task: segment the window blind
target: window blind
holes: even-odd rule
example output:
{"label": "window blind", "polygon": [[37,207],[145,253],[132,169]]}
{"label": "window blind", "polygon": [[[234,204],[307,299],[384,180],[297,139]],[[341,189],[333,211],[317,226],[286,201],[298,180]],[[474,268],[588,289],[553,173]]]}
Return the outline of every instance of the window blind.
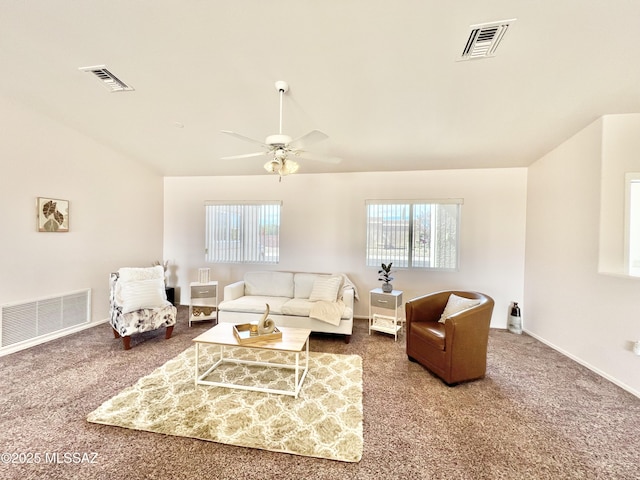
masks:
{"label": "window blind", "polygon": [[281,202],[277,201],[241,202],[221,202],[207,201],[205,205],[205,258],[208,263],[279,263],[279,235]]}
{"label": "window blind", "polygon": [[463,203],[462,199],[443,199],[439,200],[372,200],[366,201],[367,229],[366,262],[367,266],[379,266],[383,263],[393,262],[394,266],[409,268],[458,269],[460,207]]}

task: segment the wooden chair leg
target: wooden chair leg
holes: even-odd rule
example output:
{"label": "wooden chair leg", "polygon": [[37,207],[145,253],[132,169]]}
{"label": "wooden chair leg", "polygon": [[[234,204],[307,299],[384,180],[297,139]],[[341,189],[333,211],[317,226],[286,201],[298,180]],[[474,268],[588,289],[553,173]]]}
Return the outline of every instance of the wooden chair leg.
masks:
{"label": "wooden chair leg", "polygon": [[344,340],[346,344],[349,344],[350,343],[351,335],[345,335],[345,336]]}
{"label": "wooden chair leg", "polygon": [[112,327],[113,335],[114,333],[114,338],[116,339],[120,338],[120,336],[118,332]]}
{"label": "wooden chair leg", "polygon": [[170,339],[171,336],[174,328],[173,324],[172,326],[167,327],[166,332],[165,338],[168,339]]}
{"label": "wooden chair leg", "polygon": [[130,343],[131,339],[131,337],[129,336],[124,336],[126,337],[122,337],[123,342],[124,350],[129,350],[131,347]]}

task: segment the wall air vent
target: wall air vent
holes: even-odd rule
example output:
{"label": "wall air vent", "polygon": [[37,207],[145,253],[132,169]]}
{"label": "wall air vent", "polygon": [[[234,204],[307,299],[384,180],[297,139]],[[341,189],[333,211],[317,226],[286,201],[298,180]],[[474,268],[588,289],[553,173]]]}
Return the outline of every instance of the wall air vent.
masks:
{"label": "wall air vent", "polygon": [[49,297],[36,299],[0,306],[0,356],[30,347],[67,334],[76,332],[90,325],[91,313],[91,289],[83,289]]}
{"label": "wall air vent", "polygon": [[80,67],[79,70],[95,75],[100,80],[101,84],[111,92],[132,91],[134,88],[126,84],[107,69],[106,65],[98,65],[100,66]]}
{"label": "wall air vent", "polygon": [[510,19],[501,21],[475,25],[470,26],[471,30],[467,41],[461,56],[459,60],[467,60],[491,57],[495,56],[496,50],[509,27],[517,19]]}

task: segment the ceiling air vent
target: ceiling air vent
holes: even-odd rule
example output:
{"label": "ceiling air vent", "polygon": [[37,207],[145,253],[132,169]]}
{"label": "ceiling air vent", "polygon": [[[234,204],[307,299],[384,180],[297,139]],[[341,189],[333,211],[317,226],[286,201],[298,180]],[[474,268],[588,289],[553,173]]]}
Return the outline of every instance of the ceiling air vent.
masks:
{"label": "ceiling air vent", "polygon": [[491,57],[495,56],[496,50],[509,27],[517,19],[510,19],[501,21],[475,25],[471,25],[471,31],[461,56],[459,60],[467,60]]}
{"label": "ceiling air vent", "polygon": [[94,75],[100,80],[101,84],[111,92],[130,91],[134,90],[134,88],[126,84],[107,69],[105,65],[99,65],[101,66],[82,67],[78,68],[82,71],[90,73]]}

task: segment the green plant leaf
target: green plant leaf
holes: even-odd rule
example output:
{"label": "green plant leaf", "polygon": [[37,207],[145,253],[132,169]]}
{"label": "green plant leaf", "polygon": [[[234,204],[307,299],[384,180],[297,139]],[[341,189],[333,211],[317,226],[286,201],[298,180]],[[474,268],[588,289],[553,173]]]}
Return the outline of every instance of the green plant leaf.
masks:
{"label": "green plant leaf", "polygon": [[53,201],[47,201],[43,206],[42,212],[45,217],[47,218],[51,216],[56,211],[56,207],[57,203]]}
{"label": "green plant leaf", "polygon": [[57,210],[55,210],[54,214],[53,212],[53,217],[58,224],[62,225],[62,224],[64,221],[64,217],[62,213]]}
{"label": "green plant leaf", "polygon": [[48,232],[54,232],[58,230],[59,228],[59,224],[53,219],[49,219],[43,226],[44,230]]}

